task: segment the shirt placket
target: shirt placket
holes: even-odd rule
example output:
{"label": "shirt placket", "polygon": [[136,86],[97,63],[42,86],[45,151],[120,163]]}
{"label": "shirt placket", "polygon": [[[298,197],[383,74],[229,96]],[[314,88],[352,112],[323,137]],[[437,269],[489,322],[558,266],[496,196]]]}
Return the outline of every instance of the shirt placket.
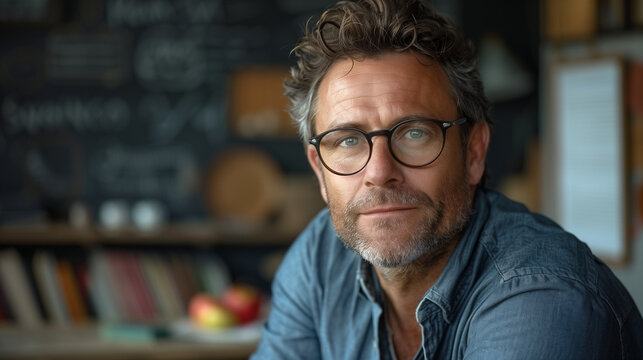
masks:
{"label": "shirt placket", "polygon": [[424,299],[418,307],[416,313],[416,317],[422,328],[422,336],[423,340],[422,345],[422,351],[416,357],[416,359],[435,359],[440,344],[446,328],[446,323],[442,313],[442,309],[434,303],[426,299]]}

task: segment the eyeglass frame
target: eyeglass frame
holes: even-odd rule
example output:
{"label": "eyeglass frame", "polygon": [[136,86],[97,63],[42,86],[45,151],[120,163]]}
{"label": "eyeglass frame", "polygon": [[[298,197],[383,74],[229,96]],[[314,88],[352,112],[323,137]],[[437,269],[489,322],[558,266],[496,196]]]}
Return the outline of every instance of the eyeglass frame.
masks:
{"label": "eyeglass frame", "polygon": [[[453,121],[444,121],[436,119],[419,117],[413,117],[399,122],[389,129],[384,129],[367,132],[361,129],[353,127],[339,128],[330,129],[310,138],[308,142],[315,147],[320,160],[324,167],[332,173],[341,176],[351,176],[363,170],[368,164],[372,156],[373,145],[372,138],[376,136],[386,136],[389,153],[398,163],[411,168],[420,168],[430,165],[438,159],[443,151],[446,141],[446,132],[449,128],[466,123],[469,119],[464,116]],[[405,124],[419,120],[426,121],[430,121],[436,124],[440,127],[442,134],[442,144],[438,153],[431,161],[420,165],[410,165],[405,163],[398,158],[393,151],[391,142],[392,135],[397,129]],[[330,132],[346,130],[356,131],[360,133],[367,139],[369,146],[369,154],[367,159],[363,166],[354,172],[344,174],[330,168],[324,160],[320,150],[321,139]]]}

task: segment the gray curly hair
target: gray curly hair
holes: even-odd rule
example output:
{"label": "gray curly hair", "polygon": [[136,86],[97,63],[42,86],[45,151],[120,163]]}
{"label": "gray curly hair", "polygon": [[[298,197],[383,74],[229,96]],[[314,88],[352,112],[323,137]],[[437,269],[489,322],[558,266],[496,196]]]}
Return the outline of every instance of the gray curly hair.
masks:
{"label": "gray curly hair", "polygon": [[284,81],[285,94],[291,101],[289,112],[305,144],[314,135],[317,94],[320,82],[336,60],[347,58],[359,60],[387,52],[413,52],[427,56],[440,64],[444,69],[450,81],[451,92],[460,115],[470,119],[463,128],[462,145],[466,146],[472,123],[486,121],[491,126],[489,115],[489,106],[476,65],[475,49],[472,43],[464,37],[451,21],[420,0],[358,0],[354,1],[341,1],[323,13],[311,30],[307,24],[305,33],[292,52],[297,57],[297,64],[291,68],[291,76]]}

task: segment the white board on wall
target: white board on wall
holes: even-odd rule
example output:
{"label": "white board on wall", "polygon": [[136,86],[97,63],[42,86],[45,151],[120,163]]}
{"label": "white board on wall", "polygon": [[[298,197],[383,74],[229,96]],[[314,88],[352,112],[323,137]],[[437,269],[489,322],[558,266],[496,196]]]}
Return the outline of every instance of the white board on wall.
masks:
{"label": "white board on wall", "polygon": [[627,257],[627,200],[624,116],[624,102],[623,65],[619,58],[599,58],[590,60],[557,63],[553,70],[553,112],[550,125],[554,127],[556,155],[555,163],[556,205],[557,221],[567,230],[589,245],[594,253],[608,262],[623,262]]}

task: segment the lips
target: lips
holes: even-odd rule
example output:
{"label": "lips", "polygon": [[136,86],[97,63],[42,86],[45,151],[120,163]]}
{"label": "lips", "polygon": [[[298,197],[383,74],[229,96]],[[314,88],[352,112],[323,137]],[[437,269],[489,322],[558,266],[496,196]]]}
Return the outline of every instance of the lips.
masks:
{"label": "lips", "polygon": [[360,214],[363,215],[382,215],[391,214],[414,209],[414,207],[404,206],[400,206],[392,205],[390,206],[380,206],[361,211]]}
{"label": "lips", "polygon": [[434,208],[433,200],[426,194],[417,190],[400,187],[396,188],[386,188],[374,189],[350,201],[343,210],[344,219],[355,222],[360,216],[371,217],[395,217],[406,214],[410,210],[422,208]]}

